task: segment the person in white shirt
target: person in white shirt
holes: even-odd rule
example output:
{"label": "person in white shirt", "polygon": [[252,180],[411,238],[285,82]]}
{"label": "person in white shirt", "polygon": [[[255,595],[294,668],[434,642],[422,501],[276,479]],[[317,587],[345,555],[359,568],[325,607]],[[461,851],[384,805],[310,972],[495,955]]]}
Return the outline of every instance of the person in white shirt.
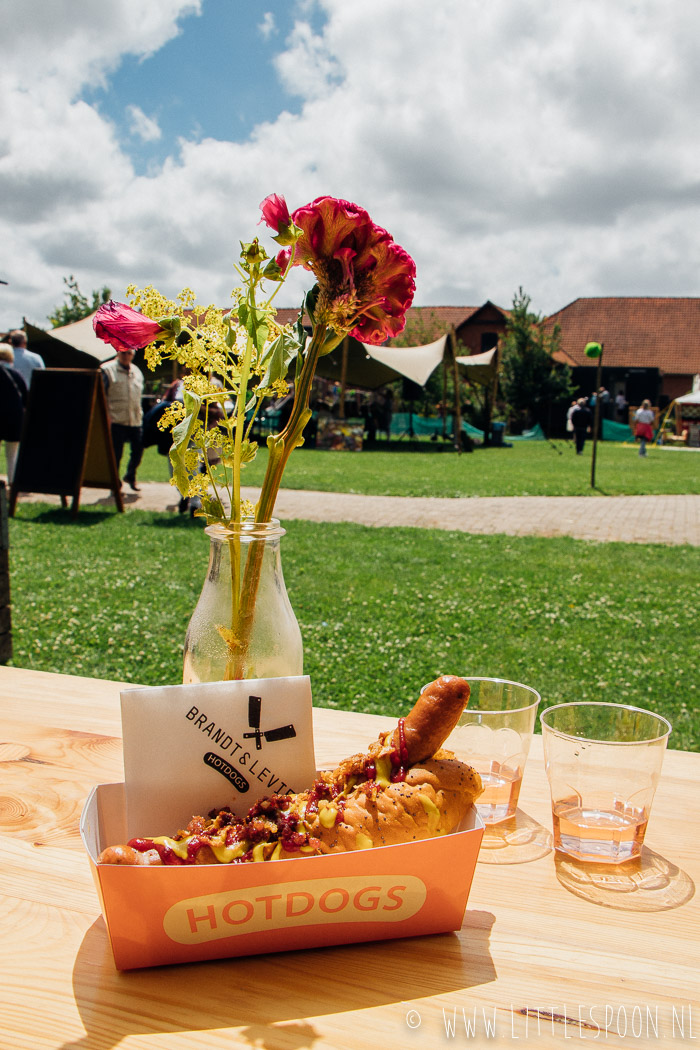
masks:
{"label": "person in white shirt", "polygon": [[635,438],[640,441],[640,448],[639,455],[643,457],[647,455],[646,446],[648,441],[653,441],[653,432],[652,425],[655,419],[655,415],[649,400],[645,399],[642,403],[642,406],[636,410],[634,418],[635,420]]}
{"label": "person in white shirt", "polygon": [[110,418],[112,438],[118,471],[126,442],[130,447],[130,455],[124,479],[135,492],[141,491],[136,482],[136,472],[143,454],[143,421],[142,398],[144,386],[144,378],[142,372],[133,363],[134,351],[130,349],[119,349],[115,360],[108,361],[101,366]]}
{"label": "person in white shirt", "polygon": [[31,376],[34,370],[46,368],[44,361],[40,355],[27,349],[27,343],[26,334],[21,330],[16,330],[10,333],[10,341],[14,354],[14,362],[13,366],[22,376],[29,391],[31,384]]}

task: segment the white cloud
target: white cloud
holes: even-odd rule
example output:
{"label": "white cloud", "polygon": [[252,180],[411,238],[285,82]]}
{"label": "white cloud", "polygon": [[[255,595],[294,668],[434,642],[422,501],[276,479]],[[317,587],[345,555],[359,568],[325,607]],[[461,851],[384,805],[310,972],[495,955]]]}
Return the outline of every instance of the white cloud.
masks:
{"label": "white cloud", "polygon": [[151,142],[159,140],[162,135],[161,129],[155,119],[146,115],[141,108],[135,105],[131,105],[126,108],[130,119],[130,131],[144,142]]}
{"label": "white cloud", "polygon": [[[237,241],[256,233],[257,205],[268,192],[283,192],[292,208],[324,192],[359,202],[417,258],[419,303],[479,304],[488,297],[506,307],[521,284],[540,311],[551,312],[579,295],[639,294],[698,295],[700,186],[696,102],[700,89],[700,11],[695,0],[489,0],[381,0],[306,0],[297,6],[297,23],[276,60],[284,87],[302,99],[299,115],[283,112],[242,143],[211,139],[178,142],[162,168],[149,177],[137,176],[107,119],[78,99],[81,87],[107,76],[124,54],[148,55],[178,32],[178,17],[199,7],[186,0],[55,1],[48,6],[36,0],[8,0],[14,13],[0,76],[0,236],[7,249],[0,268],[0,326],[14,324],[25,314],[40,323],[61,296],[63,274],[76,273],[84,289],[109,284],[118,295],[129,280],[154,283],[170,294],[190,283],[205,300],[227,301]],[[297,302],[303,279],[284,294],[284,305]],[[320,31],[310,17],[320,9],[326,20]]]}
{"label": "white cloud", "polygon": [[277,33],[277,28],[274,13],[269,11],[264,13],[263,20],[259,25],[258,29],[263,39],[268,40],[275,34]]}

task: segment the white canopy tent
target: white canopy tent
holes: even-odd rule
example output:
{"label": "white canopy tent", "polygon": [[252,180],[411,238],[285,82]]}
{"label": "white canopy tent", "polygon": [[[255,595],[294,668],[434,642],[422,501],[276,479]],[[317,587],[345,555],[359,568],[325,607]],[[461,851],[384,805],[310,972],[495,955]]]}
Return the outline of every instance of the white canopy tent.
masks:
{"label": "white canopy tent", "polygon": [[[488,389],[495,386],[499,364],[498,347],[494,348],[480,354],[456,357],[456,335],[453,328],[438,339],[428,344],[410,347],[380,346],[364,343],[348,336],[334,352],[320,359],[316,375],[339,382],[341,389],[341,416],[344,415],[345,392],[348,387],[357,386],[371,391],[400,378],[408,380],[423,388],[437,368],[443,366],[443,406],[446,400],[447,369],[451,368],[455,391],[457,391],[459,375]],[[461,432],[461,413],[460,398],[456,396],[454,408],[457,434]]]}
{"label": "white canopy tent", "polygon": [[695,374],[693,381],[693,388],[690,392],[675,399],[675,403],[678,405],[695,405],[700,404],[700,374]]}

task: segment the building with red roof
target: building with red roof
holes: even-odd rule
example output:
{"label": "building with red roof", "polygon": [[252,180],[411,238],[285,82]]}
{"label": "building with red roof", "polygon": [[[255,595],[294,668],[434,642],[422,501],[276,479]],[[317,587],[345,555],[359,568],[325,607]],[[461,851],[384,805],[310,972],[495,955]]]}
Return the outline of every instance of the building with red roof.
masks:
{"label": "building with red roof", "polygon": [[662,406],[691,389],[694,375],[700,372],[700,298],[680,297],[593,297],[577,299],[545,319],[550,330],[556,325],[560,326],[561,350],[556,358],[574,369],[574,381],[585,395],[594,389],[597,363],[585,356],[586,343],[593,341],[603,344],[602,382],[612,395],[622,391],[630,404],[640,404],[645,397]]}

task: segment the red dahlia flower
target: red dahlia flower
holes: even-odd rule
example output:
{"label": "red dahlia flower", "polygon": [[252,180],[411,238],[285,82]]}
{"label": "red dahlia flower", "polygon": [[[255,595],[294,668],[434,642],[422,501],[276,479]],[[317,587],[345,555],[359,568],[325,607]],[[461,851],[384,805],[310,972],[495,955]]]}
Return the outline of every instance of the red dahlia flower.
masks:
{"label": "red dahlia flower", "polygon": [[127,305],[110,300],[109,302],[100,306],[93,320],[93,328],[98,337],[118,350],[131,349],[139,349],[148,345],[161,336],[166,334],[166,330],[157,322],[145,316]]}
{"label": "red dahlia flower", "polygon": [[[315,318],[338,332],[348,332],[365,343],[380,344],[404,330],[406,312],[411,304],[415,288],[415,264],[406,251],[395,243],[389,234],[374,223],[366,211],[353,203],[329,197],[321,197],[291,213],[291,221],[303,231],[297,242],[294,262],[313,272],[319,287]],[[287,208],[283,198],[272,195],[263,202],[271,216],[278,217]],[[283,270],[289,251],[279,253],[277,260]],[[263,213],[270,226],[275,227],[268,219],[263,206]]]}

